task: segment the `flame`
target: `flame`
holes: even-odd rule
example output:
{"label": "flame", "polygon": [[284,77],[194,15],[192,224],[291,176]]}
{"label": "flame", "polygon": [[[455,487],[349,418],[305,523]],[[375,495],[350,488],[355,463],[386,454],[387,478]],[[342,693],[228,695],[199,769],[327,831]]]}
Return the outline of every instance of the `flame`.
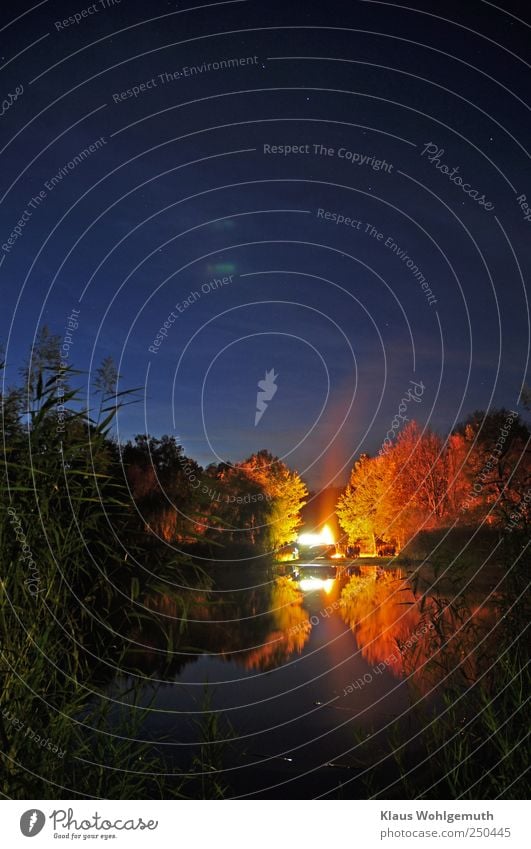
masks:
{"label": "flame", "polygon": [[335,542],[333,534],[329,526],[325,524],[320,532],[320,536],[323,544],[328,544],[332,545]]}
{"label": "flame", "polygon": [[325,524],[319,533],[303,533],[299,535],[298,540],[299,544],[312,546],[319,545],[332,545],[335,543],[333,534],[329,526]]}

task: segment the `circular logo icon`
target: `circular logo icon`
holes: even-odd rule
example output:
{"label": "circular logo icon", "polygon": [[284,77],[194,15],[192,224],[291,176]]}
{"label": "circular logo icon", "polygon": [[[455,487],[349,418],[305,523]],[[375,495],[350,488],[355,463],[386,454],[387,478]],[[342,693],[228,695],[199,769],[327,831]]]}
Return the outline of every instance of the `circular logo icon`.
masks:
{"label": "circular logo icon", "polygon": [[44,813],[37,809],[31,809],[23,813],[20,819],[20,828],[23,835],[27,837],[33,837],[40,833],[40,832],[44,826],[46,818]]}

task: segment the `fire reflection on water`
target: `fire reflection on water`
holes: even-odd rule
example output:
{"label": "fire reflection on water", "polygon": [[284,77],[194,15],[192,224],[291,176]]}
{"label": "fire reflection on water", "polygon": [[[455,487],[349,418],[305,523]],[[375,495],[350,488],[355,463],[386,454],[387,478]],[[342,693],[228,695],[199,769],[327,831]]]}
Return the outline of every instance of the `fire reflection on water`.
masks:
{"label": "fire reflection on water", "polygon": [[[142,661],[137,655],[134,660],[152,673],[162,666],[178,674],[183,667],[205,656],[233,663],[248,671],[267,671],[281,666],[303,653],[313,628],[325,627],[329,616],[340,617],[350,627],[363,658],[372,667],[379,666],[398,678],[406,674],[419,692],[426,692],[443,679],[449,671],[456,670],[466,684],[475,681],[495,650],[492,638],[485,638],[496,615],[495,607],[465,602],[463,598],[431,588],[417,593],[401,569],[389,570],[361,565],[355,575],[334,580],[331,592],[312,586],[312,592],[302,592],[301,582],[282,576],[256,587],[217,595],[209,592],[190,591],[186,600],[165,593],[146,599],[146,606],[153,612],[155,627],[144,626],[141,633],[132,635],[142,647]],[[311,616],[307,608],[317,604],[320,595],[325,614]]]}

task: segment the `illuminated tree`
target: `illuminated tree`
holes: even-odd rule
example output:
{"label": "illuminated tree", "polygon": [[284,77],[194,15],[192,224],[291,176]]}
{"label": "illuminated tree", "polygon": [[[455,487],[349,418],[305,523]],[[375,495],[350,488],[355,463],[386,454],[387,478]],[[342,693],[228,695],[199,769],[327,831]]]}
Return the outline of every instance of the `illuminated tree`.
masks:
{"label": "illuminated tree", "polygon": [[351,543],[368,539],[372,553],[376,554],[378,540],[394,540],[401,549],[407,539],[422,526],[432,527],[438,524],[444,514],[447,483],[446,458],[441,439],[429,430],[423,434],[414,421],[406,426],[391,449],[373,458],[363,454],[354,466],[348,487],[338,503],[337,512],[342,527],[347,533]]}
{"label": "illuminated tree", "polygon": [[265,450],[261,450],[236,467],[262,487],[268,504],[264,541],[269,549],[274,550],[296,539],[298,530],[301,524],[301,511],[308,495],[307,487],[297,473],[293,471],[282,461]]}
{"label": "illuminated tree", "polygon": [[262,535],[261,530],[267,524],[267,499],[263,488],[259,482],[251,478],[241,466],[227,463],[209,466],[206,470],[204,481],[207,492],[208,503],[203,508],[208,516],[209,537],[225,545],[230,543],[240,546],[246,544],[255,545]]}
{"label": "illuminated tree", "polygon": [[392,460],[394,464],[393,485],[398,503],[406,510],[412,508],[418,522],[427,528],[439,525],[446,508],[447,474],[446,456],[442,441],[438,435],[427,429],[422,433],[419,426],[415,421],[411,421],[399,435],[392,453]]}
{"label": "illuminated tree", "polygon": [[387,454],[372,458],[363,454],[355,464],[346,491],[340,498],[336,510],[341,527],[347,533],[350,543],[354,544],[363,541],[368,541],[373,554],[376,555],[377,547],[377,539],[384,537],[388,522],[389,502],[384,496],[388,475],[389,460]]}

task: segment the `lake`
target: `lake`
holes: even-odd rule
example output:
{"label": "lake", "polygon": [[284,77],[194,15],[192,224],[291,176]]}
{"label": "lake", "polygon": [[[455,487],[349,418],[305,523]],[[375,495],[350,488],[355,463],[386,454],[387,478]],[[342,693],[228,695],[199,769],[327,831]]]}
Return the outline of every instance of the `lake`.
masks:
{"label": "lake", "polygon": [[136,683],[137,703],[148,709],[138,737],[150,741],[164,757],[171,775],[204,773],[208,780],[221,783],[224,797],[273,798],[363,798],[371,788],[388,798],[400,797],[399,767],[388,751],[406,743],[408,758],[422,757],[421,716],[440,712],[447,685],[475,680],[495,649],[489,636],[496,613],[495,580],[480,587],[476,580],[464,593],[446,579],[438,580],[427,572],[408,574],[388,561],[367,559],[337,564],[286,564],[261,568],[244,563],[220,563],[210,566],[211,584],[208,590],[180,590],[178,599],[170,591],[148,598],[146,625],[132,636],[136,646],[127,656],[135,675],[120,676],[111,687],[112,696],[131,705],[134,696],[119,695]]}

